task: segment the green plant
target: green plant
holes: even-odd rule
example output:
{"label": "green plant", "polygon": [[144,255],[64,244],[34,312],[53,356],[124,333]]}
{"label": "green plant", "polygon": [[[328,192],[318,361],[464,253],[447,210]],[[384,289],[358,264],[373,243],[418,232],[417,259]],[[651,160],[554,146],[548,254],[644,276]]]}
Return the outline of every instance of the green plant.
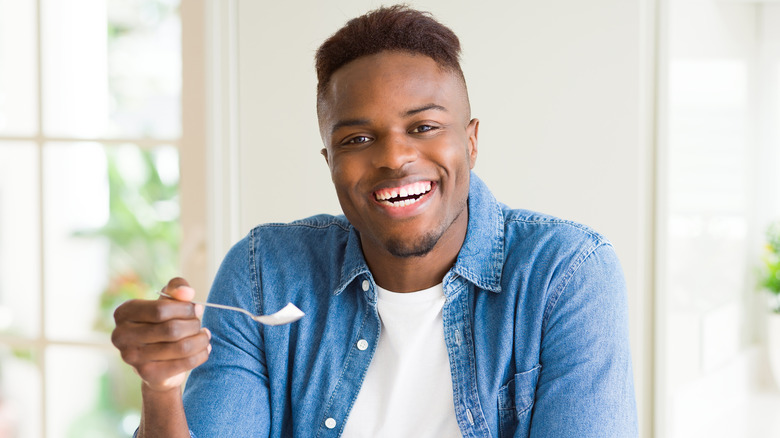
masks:
{"label": "green plant", "polygon": [[767,228],[766,235],[767,243],[766,241],[765,252],[762,258],[763,262],[763,267],[758,285],[763,289],[769,292],[772,302],[772,308],[773,312],[780,313],[780,221],[775,221]]}
{"label": "green plant", "polygon": [[128,299],[153,297],[152,293],[178,272],[179,227],[178,218],[178,181],[167,182],[162,178],[155,162],[155,151],[125,147],[120,150],[110,149],[106,150],[109,193],[109,203],[110,213],[108,221],[102,228],[77,233],[84,237],[100,237],[109,241],[109,270],[111,274],[110,282],[101,296],[100,309],[95,329],[108,333],[113,329],[113,311],[120,304]]}
{"label": "green plant", "polygon": [[[94,325],[96,331],[108,334],[114,329],[113,312],[124,301],[137,298],[154,298],[154,291],[177,273],[179,240],[178,178],[164,178],[158,162],[162,150],[145,150],[132,146],[106,148],[107,179],[109,191],[109,217],[105,225],[97,229],[79,231],[74,235],[85,238],[106,240],[110,246],[107,261],[110,279],[97,304],[99,310]],[[99,376],[101,390],[94,408],[75,420],[68,432],[67,437],[90,437],[95,436],[117,438],[130,436],[131,432],[124,431],[121,426],[125,423],[134,425],[141,408],[140,381],[129,366],[113,362],[103,375]]]}

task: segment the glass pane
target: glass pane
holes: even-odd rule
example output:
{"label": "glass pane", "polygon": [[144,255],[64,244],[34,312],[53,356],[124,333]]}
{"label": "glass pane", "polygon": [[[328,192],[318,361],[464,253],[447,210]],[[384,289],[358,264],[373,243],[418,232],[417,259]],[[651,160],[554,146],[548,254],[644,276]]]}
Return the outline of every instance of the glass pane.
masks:
{"label": "glass pane", "polygon": [[105,155],[101,146],[93,143],[74,144],[47,144],[44,149],[44,194],[45,297],[47,336],[66,338],[82,337],[93,332],[92,328],[97,317],[97,302],[101,290],[107,282],[108,274],[107,269],[108,243],[101,239],[83,238],[79,232],[100,227],[108,220],[109,201],[107,184]]}
{"label": "glass pane", "polygon": [[38,153],[36,145],[32,143],[0,143],[0,333],[31,337],[38,336],[40,299],[40,259]]}
{"label": "glass pane", "polygon": [[[767,154],[762,174],[766,185],[768,187],[767,192],[769,209],[768,213],[771,217],[780,218],[780,172],[771,164],[780,162],[780,59],[775,65],[775,76],[774,85],[775,95],[773,99],[776,109],[772,120],[767,124],[772,128],[768,137],[774,139],[766,154]],[[776,16],[780,16],[779,12]]]}
{"label": "glass pane", "polygon": [[[672,291],[670,302],[680,308],[690,308],[703,314],[739,299],[744,290],[747,243],[749,185],[750,181],[748,130],[750,125],[748,64],[743,59],[727,60],[679,60],[672,62],[670,70],[669,189],[669,268]],[[702,276],[702,272],[712,271],[710,275]],[[733,333],[739,333],[739,328],[735,327]],[[720,349],[725,350],[722,339]]]}
{"label": "glass pane", "polygon": [[91,0],[43,0],[44,116],[44,131],[51,136],[100,137],[143,137],[168,138],[178,137],[180,132],[180,101],[181,79],[180,26],[177,1],[145,0],[96,2]]}
{"label": "glass pane", "polygon": [[131,437],[140,420],[140,380],[130,367],[120,361],[118,352],[78,347],[52,346],[47,349],[46,371],[47,383],[47,398],[46,403],[48,414],[47,422],[48,438],[117,438]]}
{"label": "glass pane", "polygon": [[37,117],[37,87],[36,44],[35,1],[0,0],[0,134],[24,136],[35,134]]}
{"label": "glass pane", "polygon": [[74,136],[99,137],[107,132],[109,99],[107,72],[106,10],[104,2],[88,0],[42,0],[42,61],[44,133],[49,136]]}
{"label": "glass pane", "polygon": [[41,384],[37,358],[31,350],[23,348],[11,348],[4,345],[0,350],[0,437],[37,437],[41,436]]}
{"label": "glass pane", "polygon": [[750,340],[750,308],[747,304],[753,292],[748,286],[749,234],[753,211],[750,203],[753,180],[750,155],[754,147],[751,143],[751,83],[750,62],[745,58],[710,59],[698,56],[694,59],[672,59],[669,68],[668,153],[666,233],[663,237],[665,280],[661,287],[668,297],[663,311],[665,321],[663,345],[666,353],[662,360],[668,403],[664,403],[671,437],[711,436],[702,432],[702,424],[715,412],[731,410],[732,405],[722,401],[746,396],[750,391],[749,380],[738,365]]}
{"label": "glass pane", "polygon": [[152,150],[143,150],[131,145],[105,148],[95,143],[52,144],[44,148],[44,207],[55,214],[45,214],[46,246],[46,272],[45,295],[47,335],[59,339],[107,337],[113,327],[113,310],[126,299],[148,297],[178,271],[179,224],[178,183],[178,156],[174,147],[162,147]]}
{"label": "glass pane", "polygon": [[108,4],[108,63],[111,121],[111,134],[123,136],[148,136],[158,138],[175,138],[180,135],[181,115],[180,101],[181,87],[181,27],[178,12],[178,0],[110,0]]}

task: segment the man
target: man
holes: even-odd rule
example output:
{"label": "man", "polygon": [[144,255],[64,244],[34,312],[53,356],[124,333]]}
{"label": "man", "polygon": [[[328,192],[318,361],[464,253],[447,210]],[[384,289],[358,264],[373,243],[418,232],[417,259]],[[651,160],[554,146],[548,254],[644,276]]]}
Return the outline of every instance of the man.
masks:
{"label": "man", "polygon": [[[113,341],[141,377],[144,406],[138,436],[196,437],[309,436],[629,437],[637,434],[627,327],[626,295],[621,270],[610,243],[582,225],[499,204],[472,171],[477,157],[478,119],[471,119],[457,36],[428,15],[403,7],[382,8],[350,21],[319,48],[317,55],[317,109],[325,156],[344,216],[321,215],[288,224],[258,226],[228,253],[212,286],[210,301],[241,307],[257,313],[272,313],[292,301],[307,314],[298,322],[284,326],[262,326],[241,314],[208,309],[200,328],[199,307],[189,303],[194,293],[181,278],[172,280],[165,290],[177,300],[131,301],[117,309]],[[193,369],[182,400],[180,388],[188,371]]]}

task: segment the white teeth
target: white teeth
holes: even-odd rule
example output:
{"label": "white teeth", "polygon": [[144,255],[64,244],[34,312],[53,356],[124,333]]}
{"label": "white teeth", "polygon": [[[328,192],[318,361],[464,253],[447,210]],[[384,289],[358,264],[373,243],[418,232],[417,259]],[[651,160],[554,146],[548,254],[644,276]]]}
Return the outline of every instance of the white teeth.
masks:
{"label": "white teeth", "polygon": [[431,190],[432,184],[429,182],[417,182],[405,187],[389,189],[386,191],[382,191],[375,194],[376,199],[379,201],[395,207],[401,207],[409,205],[416,202],[419,199],[393,200],[393,198],[415,196],[423,194]]}
{"label": "white teeth", "polygon": [[404,207],[412,204],[417,202],[419,200],[417,199],[404,199],[406,200],[392,201],[385,200],[381,201],[381,202],[387,205],[395,207]]}

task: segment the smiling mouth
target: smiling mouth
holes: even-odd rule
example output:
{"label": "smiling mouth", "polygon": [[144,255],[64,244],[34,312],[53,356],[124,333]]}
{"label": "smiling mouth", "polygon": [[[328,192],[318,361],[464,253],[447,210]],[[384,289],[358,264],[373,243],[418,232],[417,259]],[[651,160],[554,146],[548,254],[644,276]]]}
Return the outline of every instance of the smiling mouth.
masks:
{"label": "smiling mouth", "polygon": [[426,194],[430,192],[432,188],[432,181],[421,181],[399,187],[381,189],[374,192],[374,197],[380,204],[392,207],[404,207],[413,204],[418,201]]}

